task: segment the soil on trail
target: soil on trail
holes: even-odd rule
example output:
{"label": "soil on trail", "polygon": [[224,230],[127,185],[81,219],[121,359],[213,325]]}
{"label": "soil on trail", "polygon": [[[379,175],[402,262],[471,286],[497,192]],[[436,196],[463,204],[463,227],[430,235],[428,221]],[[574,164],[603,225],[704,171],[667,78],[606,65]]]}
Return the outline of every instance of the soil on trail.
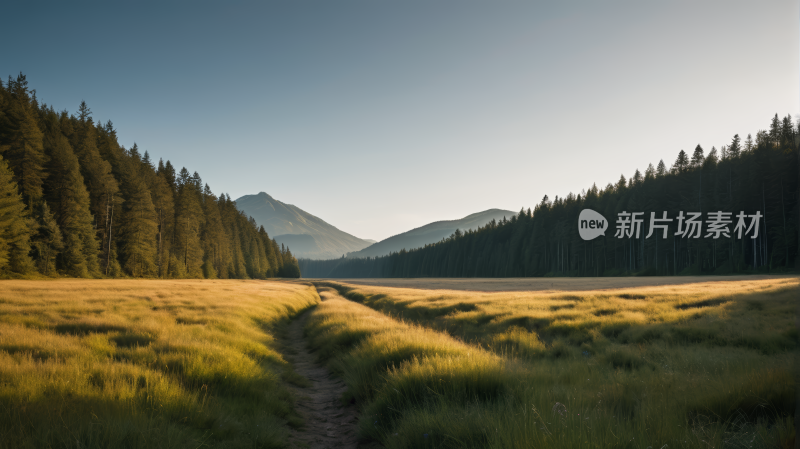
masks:
{"label": "soil on trail", "polygon": [[297,411],[305,420],[305,425],[298,429],[292,429],[290,440],[293,447],[317,449],[332,448],[377,448],[382,446],[372,443],[359,443],[357,436],[357,408],[353,405],[344,405],[341,398],[346,389],[344,382],[332,374],[328,368],[318,362],[316,355],[310,351],[303,333],[303,328],[311,312],[308,311],[289,325],[284,343],[287,349],[285,357],[291,362],[296,373],[304,377],[310,381],[311,386],[303,388],[289,385],[295,396]]}

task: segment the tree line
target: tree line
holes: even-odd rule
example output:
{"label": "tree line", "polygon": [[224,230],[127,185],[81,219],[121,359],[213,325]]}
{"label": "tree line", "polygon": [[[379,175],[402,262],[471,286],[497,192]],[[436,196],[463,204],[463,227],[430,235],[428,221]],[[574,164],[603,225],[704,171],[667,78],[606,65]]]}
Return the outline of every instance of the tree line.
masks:
{"label": "tree line", "polygon": [[81,277],[234,278],[301,277],[298,263],[288,248],[270,238],[264,228],[238,210],[228,194],[215,196],[196,171],[191,175],[185,167],[177,172],[170,161],[154,163],[147,151],[142,154],[136,144],[127,149],[119,144],[112,122],[94,123],[90,108],[83,102],[74,116],[40,102],[21,73],[16,79],[0,80],[0,277],[36,275]]}
{"label": "tree line", "polygon": [[[643,173],[638,170],[628,179],[623,177],[601,189],[595,185],[579,194],[551,200],[546,196],[531,210],[521,210],[518,215],[465,232],[458,230],[448,238],[421,248],[405,250],[382,257],[320,261],[301,259],[299,263],[305,277],[359,278],[364,277],[508,277],[555,276],[677,275],[783,271],[800,269],[798,250],[800,214],[798,184],[800,123],[795,126],[790,116],[781,119],[776,113],[768,128],[742,140],[737,133],[729,144],[706,152],[699,144],[690,155],[682,149],[669,169],[662,159],[655,167],[651,163]],[[610,226],[605,235],[586,241],[579,237],[578,216],[583,209],[591,209],[604,215]],[[615,237],[615,223],[622,212],[643,212],[642,233]],[[729,236],[707,236],[706,216],[717,211],[732,212]],[[678,232],[678,212],[701,212],[704,224],[700,238]],[[754,227],[741,239],[733,231],[741,211],[758,216],[759,235],[753,239]],[[660,229],[647,239],[652,211],[660,219],[666,211],[669,218],[666,240]]]}

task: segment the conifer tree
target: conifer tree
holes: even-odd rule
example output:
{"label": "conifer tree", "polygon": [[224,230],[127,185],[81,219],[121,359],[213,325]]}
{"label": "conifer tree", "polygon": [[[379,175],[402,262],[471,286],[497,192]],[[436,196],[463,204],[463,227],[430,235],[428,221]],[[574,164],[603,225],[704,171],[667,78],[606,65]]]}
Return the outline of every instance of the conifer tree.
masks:
{"label": "conifer tree", "polygon": [[[621,175],[615,187],[615,189],[619,192],[621,192],[625,190],[627,182],[624,176],[625,175]],[[553,204],[558,203],[558,196],[556,196]]]}
{"label": "conifer tree", "polygon": [[704,155],[704,151],[702,147],[698,144],[695,149],[692,157],[690,165],[693,167],[698,167],[702,165],[705,159]]}
{"label": "conifer tree", "polygon": [[763,130],[759,130],[756,134],[756,147],[762,147],[771,145],[771,142],[770,137],[767,131]]}
{"label": "conifer tree", "polygon": [[266,275],[268,277],[275,277],[279,266],[277,254],[278,253],[276,245],[273,240],[271,240],[263,226],[260,226],[259,231],[259,235],[263,243],[265,250],[266,260],[268,265],[268,269]]}
{"label": "conifer tree", "polygon": [[29,256],[30,250],[30,236],[33,225],[21,196],[17,190],[17,183],[13,180],[13,175],[5,160],[0,156],[0,271],[10,271],[20,274],[29,273],[33,268],[33,264]]}
{"label": "conifer tree", "polygon": [[666,175],[667,171],[666,166],[663,161],[663,160],[664,159],[660,160],[657,166],[656,173],[657,177],[661,178],[662,177]]}
{"label": "conifer tree", "polygon": [[47,276],[52,276],[56,274],[56,257],[63,248],[63,244],[62,235],[54,217],[45,201],[40,201],[35,205],[36,229],[32,238],[32,243],[34,259],[39,272]]}
{"label": "conifer tree", "polygon": [[634,174],[630,180],[630,186],[634,186],[637,185],[643,181],[643,178],[641,173],[637,168]]}
{"label": "conifer tree", "polygon": [[752,138],[751,134],[748,134],[744,145],[744,151],[749,152],[751,152],[755,146]]}
{"label": "conifer tree", "polygon": [[200,231],[204,221],[204,216],[201,204],[200,193],[196,180],[188,174],[188,170],[184,167],[181,171],[178,181],[178,196],[176,208],[175,233],[175,253],[178,259],[183,265],[188,277],[199,278],[203,276],[202,267],[204,254],[200,238]]}
{"label": "conifer tree", "polygon": [[791,116],[787,115],[782,121],[781,136],[781,144],[790,146],[795,142],[793,142],[795,134],[794,128]]}
{"label": "conifer tree", "polygon": [[712,147],[711,151],[710,151],[708,156],[705,159],[703,163],[703,167],[706,168],[712,168],[718,163],[719,159],[717,153],[716,147]]}
{"label": "conifer tree", "polygon": [[740,142],[740,138],[738,134],[736,134],[733,138],[730,146],[728,150],[730,157],[735,158],[739,156],[741,149]]}
{"label": "conifer tree", "polygon": [[726,145],[722,145],[720,149],[720,156],[721,160],[729,160],[731,156]]}
{"label": "conifer tree", "polygon": [[282,258],[282,265],[280,269],[279,276],[286,278],[297,278],[301,277],[299,265],[297,261],[293,256],[291,252],[288,248],[282,248],[281,254]]}
{"label": "conifer tree", "polygon": [[[104,265],[103,272],[110,276],[113,267],[119,263],[114,256],[115,236],[119,234],[114,228],[115,224],[114,217],[116,213],[118,223],[122,200],[120,196],[118,183],[113,175],[111,164],[102,158],[97,147],[97,130],[92,121],[91,112],[86,103],[82,102],[79,109],[79,114],[77,118],[72,118],[74,125],[71,134],[67,136],[79,160],[83,177],[90,195],[90,203],[95,225],[95,232],[100,235],[101,245],[101,252]],[[66,127],[62,123],[62,131]]]}
{"label": "conifer tree", "polygon": [[229,243],[223,227],[220,211],[219,203],[216,197],[211,191],[210,187],[206,183],[202,196],[203,200],[204,222],[202,233],[202,238],[204,249],[203,273],[206,278],[211,279],[219,277],[227,278],[227,258]]}
{"label": "conifer tree", "polygon": [[174,230],[174,209],[173,192],[161,172],[150,177],[150,184],[149,188],[153,204],[158,233],[156,239],[156,264],[159,277],[166,277],[168,270],[170,249],[171,247],[169,238]]}
{"label": "conifer tree", "polygon": [[233,235],[232,242],[232,256],[231,265],[229,269],[233,276],[240,279],[248,279],[246,264],[243,253],[241,240],[237,225],[231,230]]}
{"label": "conifer tree", "polygon": [[769,132],[769,136],[771,143],[775,146],[779,145],[781,140],[781,121],[777,113],[776,113],[773,118],[771,122]]}
{"label": "conifer tree", "polygon": [[653,163],[649,163],[647,168],[645,172],[645,180],[650,180],[655,178],[655,173],[656,175],[655,169],[652,164]]}
{"label": "conifer tree", "polygon": [[120,248],[123,255],[123,268],[134,277],[157,275],[156,254],[156,236],[158,231],[154,208],[149,191],[139,170],[141,162],[136,157],[131,157],[126,164],[126,181],[123,185],[126,195],[120,227],[122,235]]}
{"label": "conifer tree", "polygon": [[78,160],[65,136],[61,133],[60,122],[57,113],[51,108],[42,107],[41,112],[44,137],[44,148],[49,160],[47,167],[48,175],[45,183],[46,197],[61,231],[64,243],[64,247],[59,257],[58,265],[68,276],[81,277],[96,276],[100,274],[98,255],[99,245],[92,223],[89,195],[85,185]]}
{"label": "conifer tree", "polygon": [[159,168],[159,174],[163,174],[164,178],[174,193],[177,191],[176,172],[170,161],[169,160],[165,163],[163,171]]}
{"label": "conifer tree", "polygon": [[689,160],[684,150],[681,150],[673,166],[673,170],[677,173],[681,173],[687,170],[689,166]]}
{"label": "conifer tree", "polygon": [[1,102],[4,109],[4,114],[0,116],[0,153],[5,159],[12,170],[24,202],[30,207],[37,200],[43,196],[42,186],[45,175],[43,169],[45,158],[42,146],[42,134],[37,124],[36,115],[37,110],[32,101],[25,76],[20,74],[15,82],[9,77],[7,89],[0,90],[0,96],[5,97]]}
{"label": "conifer tree", "polygon": [[[101,159],[109,163],[116,181],[120,182],[124,176],[123,173],[125,169],[123,165],[127,155],[124,149],[118,144],[117,140],[116,131],[113,127],[113,124],[109,119],[104,126],[99,123],[94,125],[94,134],[96,137],[96,147]],[[82,105],[90,115],[90,112],[83,102]],[[86,114],[79,110],[81,116]],[[86,121],[91,118],[87,116]]]}

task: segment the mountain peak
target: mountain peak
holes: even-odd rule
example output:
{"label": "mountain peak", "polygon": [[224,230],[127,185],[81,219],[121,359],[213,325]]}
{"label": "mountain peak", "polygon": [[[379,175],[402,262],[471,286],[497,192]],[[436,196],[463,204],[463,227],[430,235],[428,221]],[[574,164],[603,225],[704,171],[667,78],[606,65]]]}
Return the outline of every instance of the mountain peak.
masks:
{"label": "mountain peak", "polygon": [[371,243],[344,232],[315,216],[293,205],[284,203],[262,191],[254,195],[244,195],[236,200],[236,205],[239,210],[254,218],[257,224],[263,226],[269,235],[279,243],[283,243],[290,247],[293,254],[297,257],[316,259],[324,259],[339,258],[343,254],[360,250],[370,245]]}

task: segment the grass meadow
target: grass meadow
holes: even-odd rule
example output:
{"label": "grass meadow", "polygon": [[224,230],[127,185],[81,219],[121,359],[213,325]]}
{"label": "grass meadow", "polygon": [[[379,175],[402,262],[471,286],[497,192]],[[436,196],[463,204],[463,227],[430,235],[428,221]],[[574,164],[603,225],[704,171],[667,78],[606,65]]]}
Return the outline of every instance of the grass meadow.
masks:
{"label": "grass meadow", "polygon": [[315,289],[308,285],[260,281],[56,280],[48,281],[1,281],[0,286],[0,447],[130,448],[189,447],[284,447],[287,443],[287,425],[301,425],[301,420],[293,409],[292,398],[283,382],[300,381],[277,350],[273,334],[280,324],[320,301]]}
{"label": "grass meadow", "polygon": [[305,329],[312,343],[347,382],[352,399],[362,404],[361,434],[381,441],[388,447],[605,448],[794,448],[795,381],[793,376],[798,337],[795,321],[800,282],[793,278],[754,280],[582,291],[484,292],[412,289],[316,282],[323,301],[314,312]]}

